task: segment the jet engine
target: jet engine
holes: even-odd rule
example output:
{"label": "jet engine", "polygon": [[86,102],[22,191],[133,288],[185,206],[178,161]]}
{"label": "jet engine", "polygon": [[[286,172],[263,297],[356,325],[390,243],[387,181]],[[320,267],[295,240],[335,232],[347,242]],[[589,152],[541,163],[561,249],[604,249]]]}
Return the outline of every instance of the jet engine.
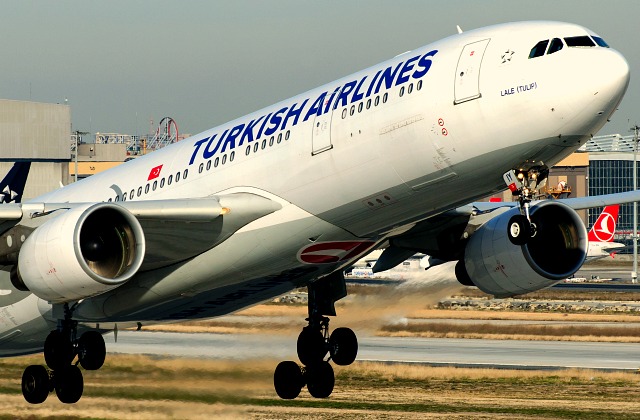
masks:
{"label": "jet engine", "polygon": [[548,287],[574,274],[582,265],[586,257],[588,245],[587,231],[582,221],[574,210],[566,205],[556,201],[543,201],[531,207],[530,214],[534,234],[522,246],[514,245],[507,235],[511,217],[520,213],[516,207],[493,218],[476,230],[465,247],[464,259],[460,261],[456,267],[456,275],[462,284],[475,285],[484,292],[500,297],[507,297],[526,293]]}
{"label": "jet engine", "polygon": [[59,303],[82,299],[100,294],[119,286],[131,278],[141,266],[145,252],[144,233],[137,219],[128,211],[122,207],[109,203],[83,205],[72,208],[41,225],[26,239],[19,253],[17,269],[12,271],[12,280],[15,286],[23,290],[27,289],[42,299]]}

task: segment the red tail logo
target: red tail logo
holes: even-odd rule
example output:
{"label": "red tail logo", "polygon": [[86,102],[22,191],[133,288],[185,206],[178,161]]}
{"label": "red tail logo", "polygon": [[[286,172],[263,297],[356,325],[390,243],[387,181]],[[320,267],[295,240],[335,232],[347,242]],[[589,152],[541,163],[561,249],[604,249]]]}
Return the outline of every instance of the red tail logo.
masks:
{"label": "red tail logo", "polygon": [[619,210],[619,205],[606,206],[603,211],[590,230],[588,236],[588,240],[592,242],[613,242]]}

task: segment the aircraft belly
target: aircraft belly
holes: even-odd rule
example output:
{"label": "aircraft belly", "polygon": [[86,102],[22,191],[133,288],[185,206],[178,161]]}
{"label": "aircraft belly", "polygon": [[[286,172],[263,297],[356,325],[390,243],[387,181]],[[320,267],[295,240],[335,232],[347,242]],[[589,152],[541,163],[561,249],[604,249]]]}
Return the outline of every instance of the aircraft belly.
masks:
{"label": "aircraft belly", "polygon": [[[318,214],[320,218],[362,237],[378,235],[394,227],[405,225],[460,206],[506,189],[501,174],[528,160],[547,163],[551,166],[572,152],[573,148],[562,146],[557,136],[499,149],[457,163],[449,169],[457,175],[435,179],[433,173],[413,180],[413,185],[428,184],[425,188],[414,189],[408,192],[400,186],[395,189],[382,190],[370,196],[366,196],[334,209]],[[562,139],[573,143],[587,139],[582,136]],[[395,222],[393,226],[388,225],[391,219]],[[393,200],[386,201],[384,197],[389,197]]]}
{"label": "aircraft belly", "polygon": [[82,302],[74,312],[79,320],[94,322],[119,322],[127,320],[161,320],[198,318],[222,315],[276,296],[306,284],[321,275],[328,274],[344,265],[347,261],[324,264],[305,264],[299,254],[306,248],[314,244],[336,241],[359,241],[354,236],[293,206],[287,206],[282,210],[267,216],[242,228],[226,241],[212,249],[186,262],[139,274],[126,284],[115,290]]}

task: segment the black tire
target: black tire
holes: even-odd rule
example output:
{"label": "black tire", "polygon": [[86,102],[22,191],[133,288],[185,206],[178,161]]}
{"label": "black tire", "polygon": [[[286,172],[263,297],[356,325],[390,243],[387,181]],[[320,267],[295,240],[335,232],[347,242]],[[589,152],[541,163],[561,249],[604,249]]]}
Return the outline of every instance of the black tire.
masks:
{"label": "black tire", "polygon": [[530,237],[530,224],[526,216],[518,214],[511,217],[508,223],[507,229],[507,233],[510,241],[515,245],[520,246],[525,245],[528,241]]}
{"label": "black tire", "polygon": [[74,355],[72,345],[69,339],[60,331],[54,330],[46,338],[44,346],[44,355],[45,361],[48,367],[53,370],[61,369],[71,364]]}
{"label": "black tire", "polygon": [[323,334],[318,330],[313,329],[309,327],[304,327],[297,340],[297,353],[301,363],[306,366],[317,363],[322,361],[328,350],[326,344]]}
{"label": "black tire", "polygon": [[335,382],[334,372],[333,369],[329,363],[324,361],[308,367],[307,367],[305,373],[308,391],[315,398],[326,398],[330,396],[333,390]]}
{"label": "black tire", "polygon": [[106,355],[106,349],[104,340],[101,334],[96,331],[86,331],[80,338],[78,342],[78,353],[81,366],[86,370],[97,370],[101,368],[104,363]]}
{"label": "black tire", "polygon": [[25,400],[31,404],[40,404],[45,401],[49,393],[49,375],[45,367],[40,365],[31,365],[26,368],[22,376],[22,393]]}
{"label": "black tire", "polygon": [[356,358],[358,350],[358,342],[355,333],[350,328],[346,328],[338,328],[334,330],[330,337],[330,347],[331,359],[338,365],[344,366],[352,364]]}
{"label": "black tire", "polygon": [[283,399],[295,399],[299,395],[304,384],[304,379],[300,367],[294,361],[283,361],[278,364],[274,373],[274,387],[278,396]]}
{"label": "black tire", "polygon": [[58,398],[62,403],[69,404],[76,403],[81,398],[83,391],[83,378],[80,369],[74,364],[60,370],[54,372],[54,376],[55,390]]}

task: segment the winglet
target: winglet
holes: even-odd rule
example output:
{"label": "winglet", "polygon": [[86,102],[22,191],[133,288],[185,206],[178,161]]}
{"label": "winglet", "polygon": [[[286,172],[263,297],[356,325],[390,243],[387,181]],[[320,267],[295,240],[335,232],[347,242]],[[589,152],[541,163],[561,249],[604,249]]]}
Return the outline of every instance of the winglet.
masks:
{"label": "winglet", "polygon": [[458,33],[459,34],[463,33],[463,31],[459,25],[456,25],[456,26]]}
{"label": "winglet", "polygon": [[2,181],[0,181],[0,204],[9,203],[20,203],[23,194],[30,168],[31,162],[16,162]]}

